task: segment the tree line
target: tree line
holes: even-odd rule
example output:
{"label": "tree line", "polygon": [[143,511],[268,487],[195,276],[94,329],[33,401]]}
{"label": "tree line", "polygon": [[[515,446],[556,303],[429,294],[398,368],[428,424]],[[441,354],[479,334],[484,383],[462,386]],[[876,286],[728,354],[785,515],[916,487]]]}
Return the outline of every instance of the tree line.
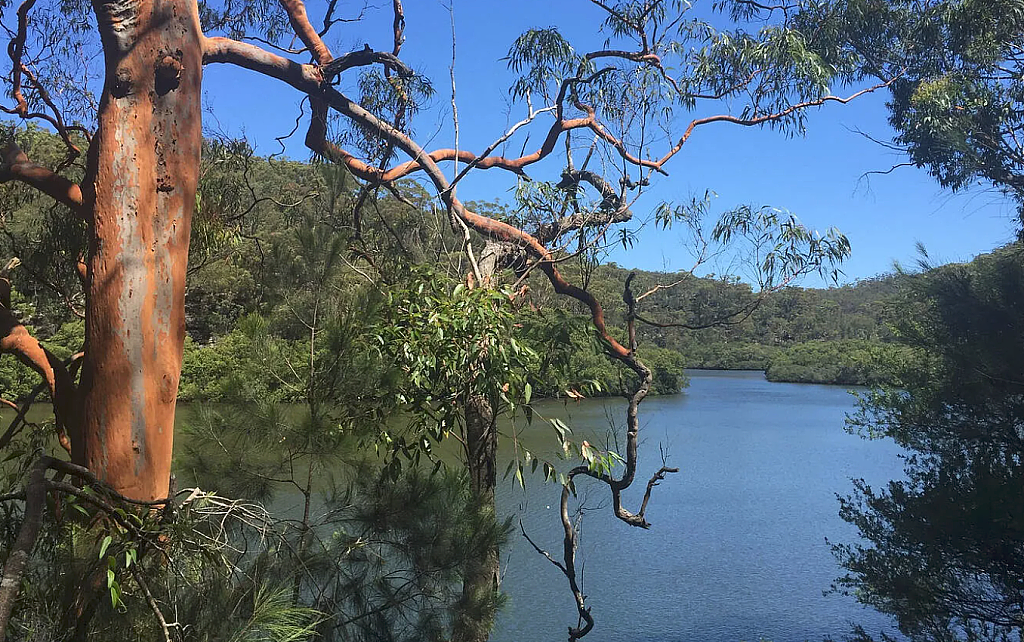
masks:
{"label": "tree line", "polygon": [[[328,176],[332,171],[321,165],[258,157],[243,142],[210,140],[206,144],[206,169],[200,184],[191,276],[185,295],[186,336],[178,398],[182,401],[219,401],[230,386],[231,365],[250,348],[239,325],[247,316],[267,312],[285,298],[294,281],[276,272],[284,256],[295,256],[300,242],[291,231],[313,220],[332,181],[349,182],[330,197],[335,208],[350,206],[360,195],[350,176]],[[885,275],[841,287],[817,288],[787,287],[745,312],[757,296],[751,286],[729,279],[684,275],[683,281],[646,299],[647,314],[666,324],[699,326],[744,310],[741,320],[698,329],[642,327],[639,331],[641,351],[654,371],[654,393],[671,395],[686,386],[685,368],[764,370],[773,381],[868,385],[885,382],[884,365],[898,351],[886,321],[884,307],[898,289],[899,275]],[[12,270],[19,316],[54,353],[65,359],[81,347],[85,328],[66,292],[72,290],[74,275],[53,273],[60,268],[29,240],[42,234],[49,222],[43,202],[36,200],[21,207],[4,240],[8,254],[21,258],[21,270]],[[616,394],[620,374],[602,355],[600,346],[589,339],[583,311],[558,299],[540,278],[524,281],[534,291],[535,309],[567,315],[560,320],[570,371],[578,373],[577,382],[567,382],[567,389],[590,396]],[[389,195],[371,199],[364,207],[378,211],[400,235],[387,240],[415,264],[444,273],[451,257],[431,252],[437,230],[424,225],[430,210],[418,210]],[[587,288],[609,302],[605,313],[615,326],[624,326],[625,308],[617,291],[628,274],[636,272],[638,284],[675,283],[681,275],[628,269],[598,261],[588,266],[582,261],[564,268],[573,277],[585,270]],[[0,381],[11,397],[26,395],[35,384],[32,371],[16,361],[0,365]],[[23,145],[42,154],[59,150],[59,138],[40,129],[22,133]],[[539,315],[520,309],[521,321],[534,330],[523,338],[534,350],[544,346]],[[268,381],[267,394],[284,403],[301,400],[295,391]],[[401,199],[425,209],[426,196],[412,185],[404,186]],[[537,396],[562,397],[566,391],[538,379],[534,383]],[[369,222],[363,226],[362,239],[391,234],[379,223]],[[283,325],[275,331],[284,341],[295,341],[296,330]],[[499,210],[510,206],[495,203],[479,207]],[[230,224],[244,214],[244,227]],[[344,229],[333,231],[345,239]]]}

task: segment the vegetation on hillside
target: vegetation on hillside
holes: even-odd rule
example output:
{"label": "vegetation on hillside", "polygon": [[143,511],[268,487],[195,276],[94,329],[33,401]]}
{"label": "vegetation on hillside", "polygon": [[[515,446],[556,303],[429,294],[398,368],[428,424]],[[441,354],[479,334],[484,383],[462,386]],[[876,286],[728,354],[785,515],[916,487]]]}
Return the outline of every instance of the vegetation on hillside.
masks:
{"label": "vegetation on hillside", "polygon": [[[280,267],[299,251],[295,228],[314,217],[344,209],[360,198],[359,188],[342,168],[257,157],[244,143],[213,140],[207,142],[199,193],[186,304],[186,340],[179,398],[183,401],[218,401],[230,390],[233,366],[251,348],[238,326],[248,315],[269,313],[287,298],[295,281]],[[866,385],[884,380],[881,361],[892,337],[883,319],[884,302],[895,290],[895,277],[887,276],[829,289],[786,288],[729,323],[703,329],[639,327],[641,351],[654,370],[654,393],[675,393],[686,385],[685,368],[764,369],[772,380]],[[7,253],[19,257],[21,266],[9,272],[16,290],[15,309],[26,325],[63,359],[81,346],[83,330],[71,274],[63,274],[33,243],[53,221],[42,198],[20,202],[0,242]],[[539,363],[534,391],[541,396],[618,394],[624,373],[602,355],[602,346],[594,341],[581,306],[554,296],[544,279],[535,277],[527,281],[536,307],[519,310],[525,342],[542,354],[558,349],[568,359],[552,373],[553,358]],[[346,262],[391,253],[412,264],[431,265],[450,278],[460,278],[456,253],[437,250],[454,241],[443,222],[423,213],[431,210],[426,194],[412,183],[402,187],[402,201],[387,193],[369,198],[363,206],[371,215],[362,224],[359,254],[339,259]],[[674,287],[656,292],[645,301],[645,314],[661,323],[697,326],[744,309],[756,298],[751,286],[731,280],[688,277]],[[631,271],[618,265],[577,262],[564,265],[567,275],[584,277],[588,290],[607,303],[606,312],[612,327],[624,327],[625,311],[620,287]],[[15,360],[0,361],[0,385],[12,398],[28,394],[37,382],[31,372]],[[276,326],[282,349],[302,350],[298,329],[284,317]],[[680,275],[638,271],[636,281],[641,287],[677,281]],[[297,401],[300,395],[273,381],[266,381],[266,394],[279,401]],[[60,141],[38,130],[30,130],[32,150],[51,150]],[[363,281],[356,270],[347,270],[341,281],[350,285]],[[499,204],[477,204],[476,208],[505,217]],[[385,273],[401,263],[391,260],[374,265]]]}

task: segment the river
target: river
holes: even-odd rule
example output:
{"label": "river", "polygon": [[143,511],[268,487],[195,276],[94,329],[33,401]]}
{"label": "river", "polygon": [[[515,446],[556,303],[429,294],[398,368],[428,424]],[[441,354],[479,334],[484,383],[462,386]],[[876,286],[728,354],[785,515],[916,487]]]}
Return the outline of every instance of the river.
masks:
{"label": "river", "polygon": [[[586,642],[758,642],[820,642],[826,636],[841,637],[855,621],[876,635],[881,628],[896,633],[888,618],[858,605],[851,597],[823,594],[840,572],[826,541],[855,542],[856,532],[838,517],[836,495],[851,491],[851,477],[862,477],[876,485],[903,476],[898,449],[890,442],[862,440],[843,431],[844,415],[854,408],[854,398],[842,387],[767,382],[761,372],[692,371],[690,387],[681,395],[648,398],[641,407],[640,467],[635,485],[626,494],[626,506],[635,511],[649,476],[660,467],[662,448],[670,465],[681,468],[654,490],[647,514],[650,531],[630,527],[612,518],[606,489],[579,484],[587,505],[577,562],[584,567],[584,589],[597,624]],[[564,576],[516,532],[502,553],[503,587],[509,598],[491,639],[496,642],[564,641],[567,626],[576,624],[575,609]],[[499,511],[521,517],[530,537],[559,558],[561,529],[557,516],[558,487],[544,484],[538,476],[528,476],[525,492],[506,480],[499,483]],[[561,416],[575,429],[576,437],[598,443],[610,420],[624,421],[623,400],[588,400],[579,404],[540,401],[538,413]],[[537,419],[521,438],[538,452],[555,444],[552,431]],[[49,413],[40,405],[40,419]]]}
{"label": "river", "polygon": [[[881,628],[896,633],[890,619],[857,604],[853,598],[824,592],[841,572],[826,541],[853,542],[857,533],[838,517],[836,495],[851,490],[850,477],[862,477],[875,485],[903,476],[898,447],[890,442],[862,440],[843,431],[843,418],[854,406],[854,398],[841,387],[767,382],[760,372],[693,372],[689,389],[679,396],[649,398],[642,406],[641,468],[626,505],[634,511],[649,477],[661,464],[660,446],[680,471],[655,488],[648,510],[650,531],[630,527],[612,518],[605,493],[590,492],[588,504],[605,508],[585,513],[579,560],[585,564],[585,591],[597,622],[587,641],[738,642],[802,642],[842,636],[855,621],[876,635]],[[492,638],[496,642],[564,639],[567,626],[576,624],[575,609],[563,575],[518,535],[503,556],[503,588],[510,597]],[[498,506],[503,512],[522,511],[528,534],[558,557],[560,547],[556,488],[529,481],[525,492],[503,484]],[[620,402],[587,402],[570,409],[574,426],[607,425],[605,406],[615,405],[614,418],[621,421]]]}

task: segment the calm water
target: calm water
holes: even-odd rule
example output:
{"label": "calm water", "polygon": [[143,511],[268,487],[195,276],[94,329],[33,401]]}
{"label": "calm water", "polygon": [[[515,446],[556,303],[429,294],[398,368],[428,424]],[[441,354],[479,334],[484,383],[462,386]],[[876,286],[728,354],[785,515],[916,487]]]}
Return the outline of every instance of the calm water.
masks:
{"label": "calm water", "polygon": [[[853,397],[841,387],[769,383],[760,372],[694,372],[690,387],[683,395],[650,398],[642,405],[641,464],[636,483],[626,495],[626,507],[636,510],[648,478],[660,465],[660,446],[680,471],[656,487],[648,508],[649,531],[629,527],[611,517],[607,490],[582,482],[578,490],[592,509],[585,514],[577,566],[584,565],[584,588],[597,623],[587,642],[756,642],[761,638],[775,642],[820,642],[825,635],[841,636],[855,620],[874,633],[883,628],[895,632],[888,619],[860,606],[851,598],[823,594],[840,572],[825,540],[852,542],[857,534],[838,518],[835,494],[850,492],[850,477],[862,477],[877,485],[902,475],[897,448],[889,442],[867,442],[843,432],[844,414],[853,408]],[[494,642],[564,640],[567,626],[576,624],[575,609],[563,575],[529,546],[517,531],[502,554],[503,588],[510,597],[492,638]],[[533,540],[559,558],[561,546],[557,488],[528,477],[526,492],[505,481],[499,484],[499,508],[506,514],[520,515]],[[611,421],[623,422],[623,400],[568,405],[541,402],[538,413],[563,416],[580,438],[599,444]],[[552,431],[538,421],[520,437],[537,453],[555,445]]]}
{"label": "calm water", "polygon": [[[843,432],[843,415],[853,408],[853,397],[841,387],[768,383],[760,372],[693,372],[691,388],[681,396],[648,399],[642,406],[641,468],[626,505],[635,511],[649,477],[660,465],[659,445],[664,445],[670,464],[681,469],[656,488],[648,508],[649,531],[629,527],[611,517],[606,498],[595,485],[587,503],[605,508],[585,513],[579,560],[585,564],[585,589],[597,623],[587,641],[638,641],[737,642],[764,639],[780,642],[820,641],[826,635],[841,636],[854,620],[875,633],[882,628],[895,632],[889,620],[842,595],[823,595],[840,572],[825,541],[853,541],[856,532],[838,518],[835,494],[849,492],[851,476],[879,484],[902,475],[897,448],[889,442],[867,442]],[[575,610],[563,575],[517,535],[504,555],[504,587],[510,598],[492,639],[498,642],[564,639],[567,626],[576,624]],[[504,485],[499,502],[504,511],[522,511],[530,537],[559,557],[558,490],[535,481],[525,492]],[[571,410],[574,426],[607,426],[605,404],[590,402]]]}

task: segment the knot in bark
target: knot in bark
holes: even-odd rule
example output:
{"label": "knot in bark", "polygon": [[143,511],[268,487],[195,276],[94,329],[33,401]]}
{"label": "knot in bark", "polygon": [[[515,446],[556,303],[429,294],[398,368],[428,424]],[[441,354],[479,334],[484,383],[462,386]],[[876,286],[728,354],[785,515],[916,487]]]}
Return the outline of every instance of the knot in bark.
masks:
{"label": "knot in bark", "polygon": [[165,55],[157,62],[155,70],[155,87],[157,94],[162,96],[179,87],[182,73],[183,67],[180,61],[177,57],[170,55]]}

